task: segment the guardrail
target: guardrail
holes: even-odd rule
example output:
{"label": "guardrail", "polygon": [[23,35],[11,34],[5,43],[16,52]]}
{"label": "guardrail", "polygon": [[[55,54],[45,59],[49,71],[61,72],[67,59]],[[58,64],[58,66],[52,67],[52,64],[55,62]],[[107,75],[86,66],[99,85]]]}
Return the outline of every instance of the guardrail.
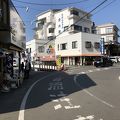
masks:
{"label": "guardrail", "polygon": [[57,66],[53,65],[49,65],[39,64],[41,65],[36,64],[31,66],[33,67],[32,68],[36,71],[56,71],[57,70]]}

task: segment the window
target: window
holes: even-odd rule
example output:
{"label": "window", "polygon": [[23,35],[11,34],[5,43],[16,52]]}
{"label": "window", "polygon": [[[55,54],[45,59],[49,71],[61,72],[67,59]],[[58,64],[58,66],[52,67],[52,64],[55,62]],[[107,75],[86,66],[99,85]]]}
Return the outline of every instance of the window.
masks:
{"label": "window", "polygon": [[49,33],[54,33],[54,28],[49,28]]}
{"label": "window", "polygon": [[31,48],[27,48],[26,51],[26,53],[31,53]]}
{"label": "window", "polygon": [[77,15],[78,17],[79,13],[79,12],[75,10],[71,10],[70,13],[70,14],[75,15]]}
{"label": "window", "polygon": [[113,41],[113,36],[106,36],[106,40],[109,41]]}
{"label": "window", "polygon": [[61,20],[59,17],[58,22]]}
{"label": "window", "polygon": [[97,29],[97,34],[101,34],[101,30],[99,29]]}
{"label": "window", "polygon": [[60,35],[61,31],[61,30],[59,30],[58,32]]}
{"label": "window", "polygon": [[58,27],[61,27],[61,25],[58,25]]}
{"label": "window", "polygon": [[77,41],[73,41],[75,42],[72,42],[72,49],[73,49],[77,48]]}
{"label": "window", "polygon": [[55,36],[50,36],[49,35],[48,40],[52,40],[55,39]]}
{"label": "window", "polygon": [[98,49],[99,47],[100,49],[100,43],[98,42],[94,42],[94,48]]}
{"label": "window", "polygon": [[113,29],[111,28],[106,28],[106,33],[112,33],[113,31]]}
{"label": "window", "polygon": [[86,41],[85,44],[85,48],[91,48],[92,45],[90,41]]}
{"label": "window", "polygon": [[62,50],[66,50],[67,48],[67,43],[64,43],[60,45],[60,49]]}
{"label": "window", "polygon": [[71,28],[78,31],[82,31],[82,26],[75,25],[71,25]]}
{"label": "window", "polygon": [[68,30],[68,26],[65,26],[64,29],[64,31]]}
{"label": "window", "polygon": [[90,31],[90,29],[86,27],[84,28],[84,32],[89,33]]}
{"label": "window", "polygon": [[39,53],[43,53],[45,49],[44,50],[44,46],[38,46],[38,51]]}

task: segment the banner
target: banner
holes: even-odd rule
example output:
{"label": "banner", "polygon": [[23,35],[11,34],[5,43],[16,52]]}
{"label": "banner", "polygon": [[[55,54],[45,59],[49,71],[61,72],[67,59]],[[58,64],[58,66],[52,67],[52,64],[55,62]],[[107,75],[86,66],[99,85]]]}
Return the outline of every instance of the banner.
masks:
{"label": "banner", "polygon": [[104,38],[101,38],[100,43],[100,51],[103,56],[105,49],[104,46],[105,48],[104,42]]}

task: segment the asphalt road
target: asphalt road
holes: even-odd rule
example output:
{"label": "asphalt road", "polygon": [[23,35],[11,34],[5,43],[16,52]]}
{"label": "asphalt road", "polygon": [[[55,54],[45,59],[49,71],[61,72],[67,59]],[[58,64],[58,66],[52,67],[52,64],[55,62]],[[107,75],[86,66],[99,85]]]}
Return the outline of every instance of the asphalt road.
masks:
{"label": "asphalt road", "polygon": [[0,120],[120,120],[120,82],[119,78],[120,74],[120,66],[116,66],[105,68],[96,68],[92,66],[73,67],[67,71],[61,72],[32,72],[29,80],[25,80],[22,87],[5,94],[0,94]]}

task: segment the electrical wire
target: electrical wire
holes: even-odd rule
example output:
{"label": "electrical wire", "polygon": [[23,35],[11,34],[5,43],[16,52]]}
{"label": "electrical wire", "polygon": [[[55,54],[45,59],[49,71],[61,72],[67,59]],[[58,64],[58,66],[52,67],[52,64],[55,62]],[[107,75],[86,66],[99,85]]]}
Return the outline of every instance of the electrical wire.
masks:
{"label": "electrical wire", "polygon": [[93,14],[95,15],[96,14],[107,7],[113,3],[117,1],[118,0],[112,0],[111,2],[100,9]]}
{"label": "electrical wire", "polygon": [[[87,14],[77,21],[77,22],[73,23],[76,24],[78,22],[81,21],[81,23],[84,22],[84,18],[93,12],[92,12],[95,11],[96,9],[99,8],[100,6],[103,5],[105,2],[107,2],[108,0],[105,0],[98,5],[93,9],[89,12]],[[102,10],[105,9],[105,7],[108,7],[110,4],[112,4],[113,2],[110,3],[103,7],[103,9],[102,8],[91,16],[93,16]],[[53,40],[46,42],[45,44],[43,44],[43,46],[50,42]],[[61,33],[55,37],[57,37],[62,34],[63,32],[67,31],[66,30]],[[32,53],[39,49],[36,49],[34,51],[32,51]],[[67,30],[71,27],[67,28]],[[114,1],[114,0],[113,0]],[[54,39],[53,39],[54,40]]]}
{"label": "electrical wire", "polygon": [[19,0],[12,0],[16,2],[32,5],[43,6],[52,6],[50,5],[58,6],[69,5],[74,4],[78,4],[79,3],[89,1],[87,0],[81,0],[78,2],[72,2],[68,3],[54,4],[49,4],[45,3],[47,4],[43,3],[38,3],[30,2],[26,2]]}
{"label": "electrical wire", "polygon": [[[109,0],[105,0],[102,2],[94,8],[89,12],[86,14],[73,24],[71,25],[74,25],[81,21],[82,20],[87,16],[89,15],[98,8],[102,5],[108,1]],[[70,28],[72,27],[70,26],[65,30],[61,32],[61,33],[56,36],[57,37],[64,33],[64,32]],[[44,45],[50,42],[51,41],[49,41],[44,44]],[[53,40],[54,40],[54,39],[53,38]]]}

